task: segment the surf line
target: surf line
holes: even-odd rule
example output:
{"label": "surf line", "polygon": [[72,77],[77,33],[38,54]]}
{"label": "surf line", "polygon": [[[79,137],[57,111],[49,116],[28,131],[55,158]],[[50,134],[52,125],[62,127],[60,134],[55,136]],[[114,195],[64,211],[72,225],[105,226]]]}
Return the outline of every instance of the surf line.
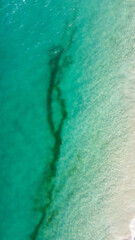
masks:
{"label": "surf line", "polygon": [[[52,136],[54,140],[54,144],[52,150],[52,157],[50,163],[49,169],[49,173],[48,177],[44,176],[44,181],[47,181],[48,189],[46,193],[46,198],[48,199],[44,206],[42,207],[41,216],[30,237],[33,240],[37,240],[38,236],[44,221],[45,221],[47,214],[47,212],[52,202],[52,197],[53,191],[55,186],[52,180],[55,178],[57,169],[57,163],[59,159],[62,142],[62,132],[65,120],[67,119],[67,113],[65,100],[63,96],[62,95],[62,91],[60,85],[61,82],[63,77],[65,68],[67,68],[72,62],[72,57],[67,54],[70,49],[73,42],[74,35],[76,31],[75,21],[76,17],[76,8],[74,8],[73,11],[73,15],[71,20],[65,23],[65,30],[64,28],[61,44],[57,46],[55,46],[49,50],[49,57],[50,59],[48,63],[50,70],[49,85],[48,89],[46,102],[47,108],[47,120],[50,130]],[[60,118],[59,123],[57,127],[55,125],[53,110],[53,99],[54,93],[56,96],[57,105],[58,105],[60,109]],[[52,221],[53,214],[52,212],[52,217],[50,218]],[[43,190],[46,191],[46,189]]]}

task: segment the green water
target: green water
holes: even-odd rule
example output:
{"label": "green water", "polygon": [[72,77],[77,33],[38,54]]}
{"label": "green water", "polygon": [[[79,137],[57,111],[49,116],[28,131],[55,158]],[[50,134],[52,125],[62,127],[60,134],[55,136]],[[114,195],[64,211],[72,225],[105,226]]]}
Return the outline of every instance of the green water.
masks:
{"label": "green water", "polygon": [[0,74],[1,78],[0,85],[0,101],[1,105],[0,130],[1,141],[0,156],[1,173],[0,178],[0,240],[7,240],[83,240],[118,240],[131,239],[129,225],[135,213],[134,190],[135,185],[134,168],[134,147],[135,139],[134,116],[135,85],[134,70],[135,65],[134,54],[135,49],[134,40],[134,33],[135,29],[134,18],[135,4],[133,0],[115,1],[81,0],[71,1],[47,0],[23,1],[17,0],[0,1],[1,14],[0,30],[1,34],[0,45],[0,57],[1,63]]}

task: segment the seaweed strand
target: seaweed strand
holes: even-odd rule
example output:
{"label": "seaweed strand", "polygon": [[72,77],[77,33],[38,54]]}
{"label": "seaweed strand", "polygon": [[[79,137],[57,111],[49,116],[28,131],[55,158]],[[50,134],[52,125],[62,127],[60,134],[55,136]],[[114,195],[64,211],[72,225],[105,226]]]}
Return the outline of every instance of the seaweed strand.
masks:
{"label": "seaweed strand", "polygon": [[[39,220],[30,237],[33,240],[37,240],[39,233],[40,230],[43,223],[46,218],[47,212],[51,204],[52,200],[52,195],[54,188],[54,184],[52,183],[52,179],[56,176],[57,166],[56,166],[59,158],[61,146],[62,144],[62,131],[64,124],[65,121],[67,117],[67,112],[65,100],[62,96],[62,91],[60,87],[60,84],[62,80],[63,72],[64,68],[73,62],[71,60],[67,62],[67,55],[66,57],[67,52],[71,47],[71,46],[76,29],[73,25],[76,17],[76,9],[75,9],[72,20],[72,26],[68,36],[67,31],[67,24],[65,24],[66,26],[66,31],[64,34],[67,38],[66,44],[64,47],[62,43],[62,45],[56,46],[50,49],[49,53],[50,59],[48,63],[50,70],[49,85],[48,89],[46,102],[47,108],[47,121],[52,135],[54,139],[54,144],[52,150],[52,157],[49,168],[49,173],[48,178],[44,177],[44,182],[46,178],[46,180],[49,187],[49,188],[46,194],[47,196],[48,201],[47,202],[42,209],[41,214],[40,220]],[[55,126],[55,122],[53,118],[53,96],[55,90],[57,94],[57,104],[59,105],[60,109],[60,118],[59,122],[58,127]]]}

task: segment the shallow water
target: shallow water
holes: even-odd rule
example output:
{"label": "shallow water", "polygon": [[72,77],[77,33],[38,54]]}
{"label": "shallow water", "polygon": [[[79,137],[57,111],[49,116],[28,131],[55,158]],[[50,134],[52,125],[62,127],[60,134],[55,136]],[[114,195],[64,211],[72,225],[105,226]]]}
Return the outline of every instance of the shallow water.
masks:
{"label": "shallow water", "polygon": [[26,240],[30,239],[37,240],[63,240],[67,239],[72,240],[106,240],[115,240],[134,239],[134,223],[133,219],[135,214],[135,178],[134,174],[135,112],[134,108],[135,96],[135,62],[134,53],[135,49],[134,38],[135,21],[134,16],[135,4],[133,0],[115,1],[70,1],[49,0],[43,1],[4,1],[0,2],[1,12],[1,18],[0,29],[2,36],[0,40],[0,56],[1,62],[0,101],[1,105],[0,132],[1,137],[0,162],[1,166],[0,183],[1,194],[0,199],[0,240]]}

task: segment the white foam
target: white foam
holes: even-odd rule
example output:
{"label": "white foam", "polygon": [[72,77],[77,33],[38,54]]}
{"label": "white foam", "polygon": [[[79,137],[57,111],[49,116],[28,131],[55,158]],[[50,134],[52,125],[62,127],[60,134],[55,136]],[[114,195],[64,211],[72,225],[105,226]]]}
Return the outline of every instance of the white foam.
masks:
{"label": "white foam", "polygon": [[134,217],[131,222],[129,226],[131,234],[131,236],[132,238],[130,239],[135,240],[135,217]]}

